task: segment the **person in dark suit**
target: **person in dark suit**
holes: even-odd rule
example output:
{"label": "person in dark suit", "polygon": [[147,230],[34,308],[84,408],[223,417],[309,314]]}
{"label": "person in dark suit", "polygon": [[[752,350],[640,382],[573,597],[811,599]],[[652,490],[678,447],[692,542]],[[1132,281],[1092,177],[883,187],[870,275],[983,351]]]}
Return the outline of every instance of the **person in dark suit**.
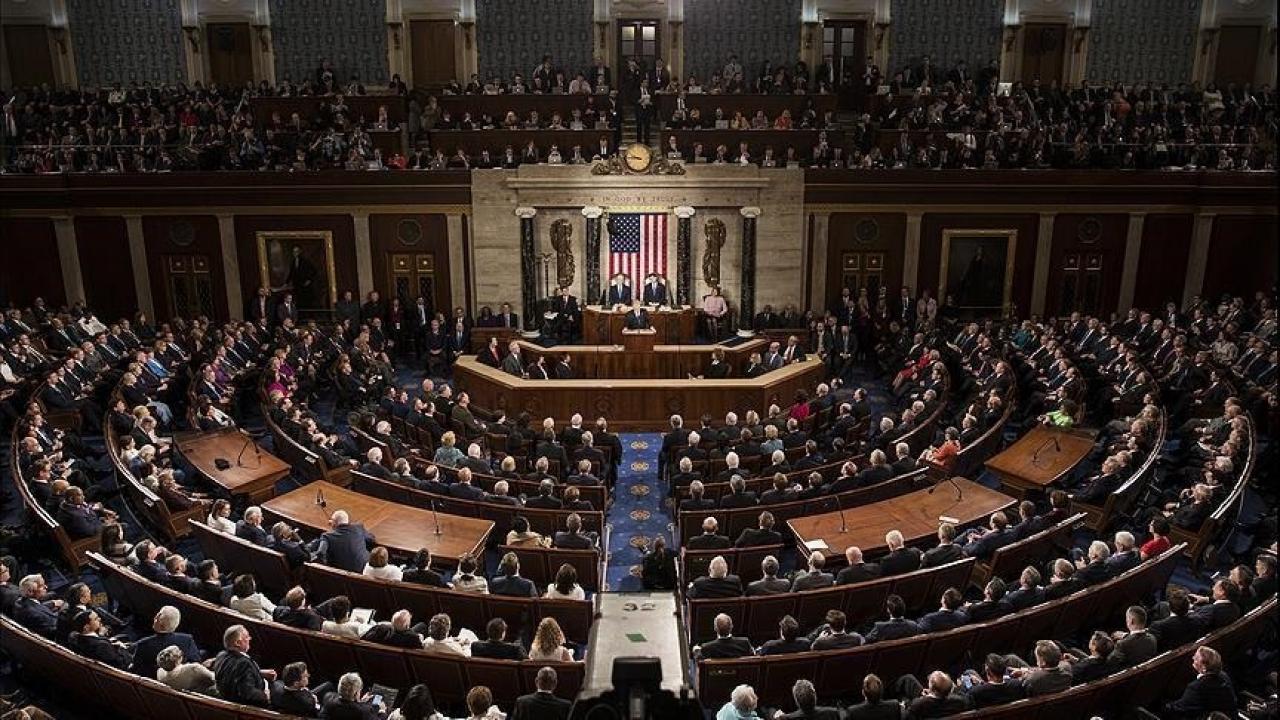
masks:
{"label": "person in dark suit", "polygon": [[846,566],[839,571],[836,576],[836,585],[844,585],[868,581],[880,577],[881,571],[877,564],[864,562],[862,550],[856,546],[849,546],[845,551]]}
{"label": "person in dark suit", "polygon": [[917,624],[923,632],[937,632],[952,629],[968,623],[968,618],[963,608],[964,603],[963,596],[957,588],[948,588],[942,595],[940,608],[921,617]]}
{"label": "person in dark suit", "polygon": [[1201,636],[1201,629],[1188,615],[1191,604],[1187,591],[1179,587],[1171,587],[1167,595],[1167,603],[1170,615],[1150,624],[1150,632],[1156,636],[1159,648],[1164,651],[1175,649]]}
{"label": "person in dark suit", "polygon": [[246,509],[242,519],[236,525],[236,536],[262,547],[269,547],[272,542],[272,538],[262,526],[262,512],[260,507],[251,506]]}
{"label": "person in dark suit", "polygon": [[[310,679],[309,671],[305,662],[300,661],[287,664],[280,672],[280,681],[271,684],[270,693],[270,705],[273,710],[301,717],[317,717],[321,709],[317,692],[307,687]],[[324,691],[330,687],[330,683],[326,683],[316,690]]]}
{"label": "person in dark suit", "polygon": [[886,599],[885,609],[889,619],[875,622],[872,629],[865,637],[868,643],[904,638],[920,634],[921,630],[917,622],[903,618],[906,609],[905,603],[901,597],[895,594],[890,594]]}
{"label": "person in dark suit", "polygon": [[863,677],[862,686],[863,702],[847,707],[845,713],[845,720],[902,720],[903,707],[896,701],[883,698],[884,690],[883,683],[877,675],[869,673]]}
{"label": "person in dark suit", "polygon": [[470,647],[472,657],[513,660],[524,660],[528,657],[525,650],[519,643],[506,642],[507,623],[501,618],[491,618],[486,625],[486,640],[473,642]]}
{"label": "person in dark suit", "polygon": [[472,470],[468,467],[463,467],[458,470],[457,475],[457,482],[449,486],[449,491],[451,496],[459,499],[475,501],[482,501],[485,497],[484,491],[472,484],[473,476]]}
{"label": "person in dark suit", "polygon": [[501,559],[498,570],[498,575],[489,582],[490,594],[518,597],[537,597],[537,588],[533,582],[519,575],[520,568],[518,558],[514,552],[508,552]]}
{"label": "person in dark suit", "polygon": [[213,665],[216,686],[220,697],[227,701],[260,707],[269,706],[268,682],[275,679],[276,673],[272,670],[263,670],[248,654],[251,642],[249,631],[245,626],[236,624],[227,628],[223,635],[224,648],[215,659]]}
{"label": "person in dark suit", "polygon": [[566,530],[556,532],[553,541],[553,548],[585,550],[596,547],[595,537],[582,533],[582,518],[576,513],[571,513],[566,519]]}
{"label": "person in dark suit", "polygon": [[924,553],[921,559],[921,568],[928,568],[940,566],[960,559],[964,557],[964,552],[953,543],[957,531],[952,523],[940,523],[937,533],[939,544]]}
{"label": "person in dark suit", "polygon": [[347,511],[337,509],[330,518],[330,530],[315,541],[315,547],[310,549],[315,557],[323,559],[325,564],[350,572],[361,573],[368,561],[369,552],[376,544],[376,538],[359,523],[351,523]]}
{"label": "person in dark suit", "polygon": [[716,634],[716,638],[693,649],[695,656],[705,659],[730,659],[751,656],[755,654],[749,640],[744,637],[734,637],[733,632],[733,622],[731,617],[722,613],[715,617],[713,623]]}
{"label": "person in dark suit", "polygon": [[315,292],[318,274],[315,265],[307,258],[303,254],[301,246],[295,245],[292,250],[292,258],[285,284],[297,298],[299,305],[308,308],[317,308]]}
{"label": "person in dark suit", "polygon": [[421,622],[416,628],[412,626],[412,614],[407,610],[400,610],[393,614],[389,622],[380,622],[371,627],[360,637],[363,640],[383,645],[408,649],[421,649],[423,645],[423,637],[418,630],[426,628]]}
{"label": "person in dark suit", "polygon": [[358,673],[349,672],[342,675],[339,680],[336,693],[330,693],[324,701],[320,716],[324,720],[382,720],[386,708],[363,700],[363,681]]}
{"label": "person in dark suit", "polygon": [[971,623],[984,622],[1008,614],[1012,609],[1005,599],[1007,588],[1005,582],[997,577],[990,580],[984,588],[982,601],[968,604],[965,611]]}
{"label": "person in dark suit", "polygon": [[802,678],[795,682],[792,689],[792,696],[797,708],[793,712],[775,714],[774,718],[781,718],[781,720],[841,720],[841,713],[837,708],[828,706],[819,706],[817,692],[812,682]]}
{"label": "person in dark suit", "polygon": [[645,330],[651,328],[650,319],[648,313],[642,306],[639,299],[633,300],[631,309],[624,317],[624,327],[629,330]]}
{"label": "person in dark suit", "polygon": [[703,483],[699,480],[694,480],[689,486],[689,492],[690,496],[680,501],[678,508],[681,512],[688,511],[702,511],[713,510],[717,508],[717,502],[704,497],[705,489]]}
{"label": "person in dark suit", "polygon": [[1059,558],[1052,563],[1053,573],[1048,584],[1044,587],[1043,600],[1047,602],[1065,597],[1084,589],[1087,585],[1078,575],[1075,565],[1063,558]]}
{"label": "person in dark suit", "polygon": [[791,591],[796,592],[834,586],[834,576],[830,573],[824,571],[825,557],[821,551],[814,551],[809,555],[806,569],[797,573],[794,577]]}
{"label": "person in dark suit", "polygon": [[966,695],[954,691],[954,682],[946,672],[934,671],[927,677],[927,687],[922,686],[913,676],[905,676],[900,682],[900,694],[903,698],[915,697],[907,703],[905,716],[906,720],[914,720],[925,718],[943,717],[965,711],[971,706]]}
{"label": "person in dark suit", "polygon": [[723,495],[720,500],[719,507],[727,509],[753,507],[759,503],[755,492],[747,490],[745,478],[741,475],[733,475],[729,481],[730,492]]}
{"label": "person in dark suit", "polygon": [[732,543],[728,537],[717,534],[718,522],[714,516],[709,516],[702,522],[703,534],[689,539],[684,543],[689,550],[711,550],[726,549],[732,547]]}
{"label": "person in dark suit", "polygon": [[758,518],[758,528],[745,528],[733,545],[738,548],[777,545],[783,543],[781,534],[774,530],[775,520],[773,514],[769,511],[763,511]]}
{"label": "person in dark suit", "polygon": [[825,623],[809,634],[808,638],[812,644],[811,649],[817,651],[861,646],[865,641],[863,637],[857,633],[849,631],[847,627],[847,616],[843,611],[833,609],[826,612]]}
{"label": "person in dark suit", "polygon": [[428,548],[421,548],[416,553],[410,567],[403,572],[402,582],[441,588],[445,588],[449,586],[440,574],[431,569],[432,557]]}
{"label": "person in dark suit", "polygon": [[738,597],[743,594],[743,587],[739,576],[728,574],[728,564],[722,556],[714,557],[708,567],[708,575],[694,580],[689,586],[687,597],[695,599]]}
{"label": "person in dark suit", "polygon": [[1231,680],[1223,670],[1223,662],[1219,652],[1206,645],[1198,648],[1192,655],[1192,666],[1197,675],[1187,686],[1179,698],[1165,704],[1162,717],[1179,718],[1200,718],[1216,711],[1231,716],[1235,714],[1237,706],[1237,699]]}
{"label": "person in dark suit", "polygon": [[678,584],[675,562],[675,555],[667,548],[665,538],[660,535],[654,539],[653,547],[646,553],[642,561],[642,585],[647,590],[674,590]]}
{"label": "person in dark suit", "polygon": [[778,578],[779,566],[778,560],[771,555],[764,557],[761,563],[762,578],[747,584],[746,595],[750,597],[755,596],[784,594],[790,591],[790,582],[783,578]]}
{"label": "person in dark suit", "polygon": [[1007,664],[1005,656],[994,653],[988,654],[984,662],[982,677],[973,671],[966,672],[969,682],[968,690],[964,692],[973,708],[982,708],[1012,702],[1023,697],[1023,689],[1020,681],[1005,678]]}
{"label": "person in dark suit", "polygon": [[1042,577],[1036,568],[1028,566],[1021,573],[1018,587],[1006,594],[1005,599],[1012,611],[1018,611],[1038,604],[1044,601],[1044,590],[1040,585]]}
{"label": "person in dark suit", "polygon": [[633,300],[632,291],[629,279],[624,275],[620,273],[614,277],[606,291],[605,297],[602,303],[605,307],[613,308],[620,305],[631,305]]}
{"label": "person in dark suit", "polygon": [[71,622],[71,630],[65,643],[78,654],[122,670],[128,667],[131,661],[128,646],[102,635],[103,625],[99,614],[90,607],[77,612]]}
{"label": "person in dark suit", "polygon": [[287,626],[314,631],[318,631],[322,628],[325,618],[307,604],[307,595],[301,586],[295,586],[286,592],[281,605],[277,606],[273,614],[273,620]]}
{"label": "person in dark suit", "polygon": [[885,535],[886,544],[890,552],[878,562],[881,574],[885,577],[911,572],[920,568],[922,554],[918,549],[905,547],[905,541],[900,531],[892,530]]}
{"label": "person in dark suit", "polygon": [[176,632],[181,620],[180,610],[172,606],[162,606],[154,616],[152,626],[153,634],[143,638],[134,643],[133,662],[129,669],[136,674],[151,678],[156,676],[156,658],[160,651],[171,645],[177,646],[182,651],[184,659],[190,662],[200,662],[204,656],[191,634]]}
{"label": "person in dark suit", "polygon": [[643,303],[646,305],[669,305],[669,296],[667,286],[658,275],[650,275],[643,289],[642,296]]}
{"label": "person in dark suit", "polygon": [[1115,638],[1115,646],[1108,657],[1108,665],[1113,672],[1142,663],[1156,656],[1158,652],[1158,640],[1147,628],[1147,611],[1141,606],[1135,605],[1128,608],[1125,615],[1127,632]]}
{"label": "person in dark suit", "polygon": [[1189,619],[1194,623],[1204,632],[1224,627],[1239,619],[1241,611],[1235,600],[1238,596],[1238,591],[1228,578],[1220,578],[1213,584],[1211,601],[1203,603],[1194,608],[1188,615]]}
{"label": "person in dark suit", "polygon": [[284,324],[286,320],[296,324],[298,320],[298,306],[292,293],[286,292],[281,298],[275,309],[275,324]]}
{"label": "person in dark suit", "polygon": [[779,622],[779,637],[766,641],[759,649],[757,654],[763,656],[795,653],[808,651],[811,646],[810,641],[800,636],[798,622],[791,615],[784,615]]}
{"label": "person in dark suit", "polygon": [[1015,534],[1010,530],[1008,518],[1003,511],[997,511],[991,515],[989,522],[989,529],[980,533],[963,547],[963,551],[966,556],[973,557],[986,561],[990,559],[996,550],[1015,541]]}
{"label": "person in dark suit", "polygon": [[512,720],[567,720],[572,705],[570,701],[555,695],[558,679],[555,669],[551,667],[542,667],[538,672],[535,679],[536,692],[518,697],[512,713]]}

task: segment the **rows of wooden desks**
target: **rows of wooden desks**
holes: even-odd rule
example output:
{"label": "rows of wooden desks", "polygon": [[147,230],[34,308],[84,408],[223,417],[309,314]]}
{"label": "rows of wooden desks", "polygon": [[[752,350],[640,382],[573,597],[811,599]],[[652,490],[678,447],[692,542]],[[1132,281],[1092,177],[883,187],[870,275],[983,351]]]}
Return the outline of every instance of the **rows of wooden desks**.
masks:
{"label": "rows of wooden desks", "polygon": [[719,418],[730,412],[762,411],[774,403],[786,408],[793,402],[797,389],[811,392],[826,372],[822,362],[814,357],[752,379],[736,378],[717,380],[662,377],[658,373],[667,362],[692,366],[709,355],[712,346],[685,346],[673,348],[658,346],[653,353],[635,354],[630,360],[621,348],[601,353],[596,349],[597,361],[616,355],[622,363],[633,362],[643,366],[644,374],[636,373],[633,377],[661,379],[616,379],[586,378],[566,380],[530,380],[519,378],[465,356],[454,364],[455,383],[469,394],[476,406],[505,410],[510,416],[526,411],[532,416],[566,418],[578,412],[590,417],[604,416],[615,429],[655,431],[667,428],[672,413],[695,419],[705,413]]}

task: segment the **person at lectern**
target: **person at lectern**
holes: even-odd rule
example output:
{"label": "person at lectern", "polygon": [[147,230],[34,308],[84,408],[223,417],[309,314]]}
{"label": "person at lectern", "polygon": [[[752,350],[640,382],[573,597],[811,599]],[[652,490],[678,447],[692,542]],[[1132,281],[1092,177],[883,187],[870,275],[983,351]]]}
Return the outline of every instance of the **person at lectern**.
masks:
{"label": "person at lectern", "polygon": [[613,277],[606,292],[603,305],[609,308],[616,307],[620,305],[627,306],[632,304],[633,295],[630,280],[626,275],[619,273]]}
{"label": "person at lectern", "polygon": [[624,327],[629,330],[645,330],[651,327],[649,315],[642,305],[639,299],[634,299],[631,304],[631,309],[626,315],[624,321]]}
{"label": "person at lectern", "polygon": [[645,305],[656,306],[670,305],[667,285],[658,274],[651,274],[647,279],[646,283],[643,290],[643,301]]}

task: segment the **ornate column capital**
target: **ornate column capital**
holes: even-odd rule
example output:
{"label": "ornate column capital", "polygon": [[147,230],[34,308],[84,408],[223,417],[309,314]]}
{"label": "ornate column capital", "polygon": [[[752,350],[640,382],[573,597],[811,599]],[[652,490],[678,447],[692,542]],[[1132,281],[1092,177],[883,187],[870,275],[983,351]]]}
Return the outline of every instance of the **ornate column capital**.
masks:
{"label": "ornate column capital", "polygon": [[[588,219],[596,219],[601,217],[604,213],[604,209],[599,206],[586,206],[581,209],[581,214]],[[517,210],[517,214],[519,214],[519,210]]]}
{"label": "ornate column capital", "polygon": [[744,218],[753,219],[759,217],[762,213],[762,209],[757,206],[748,206],[740,208],[739,212]]}
{"label": "ornate column capital", "polygon": [[677,206],[673,208],[673,212],[679,219],[687,219],[693,217],[696,213],[696,208],[689,206]]}
{"label": "ornate column capital", "polygon": [[532,219],[537,213],[537,208],[526,206],[516,207],[513,214],[522,219]]}

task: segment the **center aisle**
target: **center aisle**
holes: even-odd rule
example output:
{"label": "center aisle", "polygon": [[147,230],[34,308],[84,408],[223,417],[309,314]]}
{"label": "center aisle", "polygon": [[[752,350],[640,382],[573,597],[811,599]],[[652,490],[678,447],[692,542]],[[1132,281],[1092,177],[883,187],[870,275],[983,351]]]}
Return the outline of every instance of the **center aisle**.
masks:
{"label": "center aisle", "polygon": [[638,591],[642,589],[638,568],[644,553],[643,548],[660,534],[665,534],[669,545],[671,541],[669,530],[672,520],[657,473],[658,456],[662,441],[661,433],[621,433],[623,452],[613,493],[613,504],[606,516],[606,522],[612,525],[606,583],[611,591]]}

